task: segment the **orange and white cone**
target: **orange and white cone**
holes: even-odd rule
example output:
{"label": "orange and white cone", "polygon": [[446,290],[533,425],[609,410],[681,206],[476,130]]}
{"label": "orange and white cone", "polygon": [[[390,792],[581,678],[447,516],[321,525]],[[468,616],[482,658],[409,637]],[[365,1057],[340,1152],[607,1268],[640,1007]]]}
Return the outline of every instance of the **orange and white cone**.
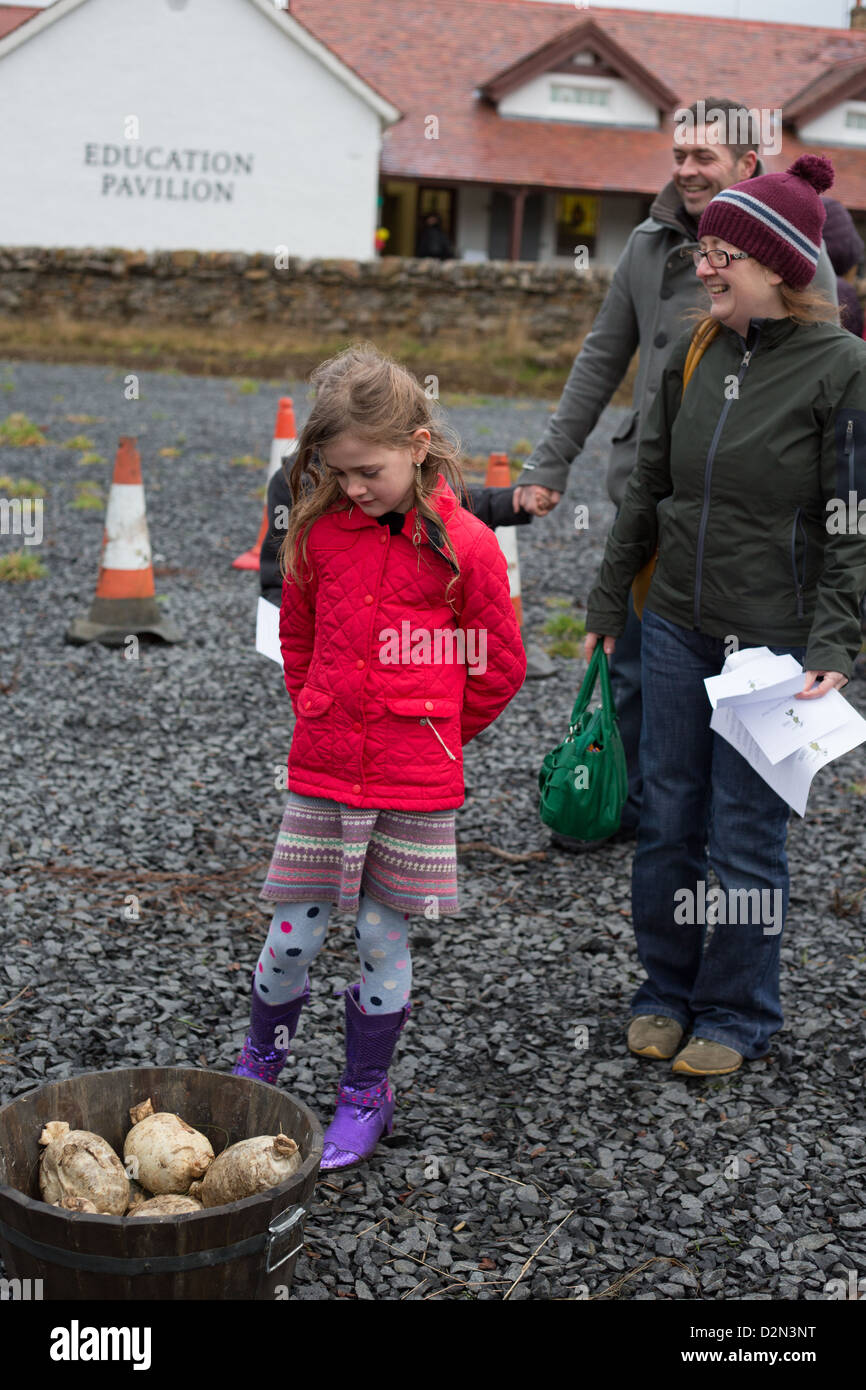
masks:
{"label": "orange and white cone", "polygon": [[297,449],[297,435],[292,398],[284,397],[279,399],[274,436],[271,445],[270,459],[265,484],[265,499],[262,518],[257,539],[252,548],[236,557],[231,567],[247,570],[259,570],[261,547],[268,532],[269,524],[267,501],[267,489],[274,474],[281,468],[284,458],[289,458]]}
{"label": "orange and white cone", "polygon": [[87,615],[75,619],[66,633],[66,641],[78,644],[96,640],[110,646],[121,646],[130,635],[151,633],[168,642],[182,641],[182,635],[173,622],[163,614],[156,600],[151,551],[139,454],[135,437],[120,437],[106,513],[96,593]]}
{"label": "orange and white cone", "polygon": [[[500,526],[495,529],[495,534],[506,560],[508,572],[511,599],[518,625],[523,630],[523,616],[517,526]],[[527,668],[526,679],[542,679],[554,674],[555,666],[548,654],[537,644],[533,643],[528,645],[524,643],[527,657]],[[508,458],[506,453],[490,453],[489,458],[485,486],[512,487]]]}
{"label": "orange and white cone", "polygon": [[[511,599],[518,625],[522,628],[523,618],[519,560],[517,538],[517,528],[513,526],[501,526],[495,528],[495,534],[507,562]],[[490,453],[485,481],[485,486],[508,487],[512,486],[507,453]]]}

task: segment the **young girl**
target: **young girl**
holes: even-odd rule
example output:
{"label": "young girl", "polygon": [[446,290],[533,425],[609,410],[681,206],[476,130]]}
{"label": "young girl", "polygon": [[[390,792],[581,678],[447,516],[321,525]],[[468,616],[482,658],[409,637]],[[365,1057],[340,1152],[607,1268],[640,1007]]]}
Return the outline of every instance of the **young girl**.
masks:
{"label": "young girl", "polygon": [[394,1100],[386,1072],[411,1006],[410,915],[433,918],[458,911],[454,809],[463,803],[462,747],[499,715],[524,681],[526,660],[509,593],[506,563],[493,531],[457,503],[460,481],[457,440],[447,437],[417,379],[367,344],[323,362],[311,376],[317,394],[291,469],[292,511],[279,559],[284,581],[280,628],[286,685],[296,717],[288,764],[288,800],[262,896],[275,904],[271,927],[253,976],[251,1028],[233,1072],[276,1083],[309,992],[308,968],[323,945],[332,906],[355,913],[361,980],[345,992],[346,1060],[334,1119],[325,1136],[322,1169],[344,1168],[370,1157],[381,1134],[393,1129]]}

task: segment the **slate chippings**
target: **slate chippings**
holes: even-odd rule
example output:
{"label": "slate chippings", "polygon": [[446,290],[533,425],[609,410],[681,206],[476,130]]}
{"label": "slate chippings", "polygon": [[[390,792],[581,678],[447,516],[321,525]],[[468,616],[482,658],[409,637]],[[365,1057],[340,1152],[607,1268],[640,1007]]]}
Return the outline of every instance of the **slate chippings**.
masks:
{"label": "slate chippings", "polygon": [[[526,684],[500,719],[465,749],[466,802],[457,813],[457,839],[545,857],[512,862],[480,849],[460,856],[460,915],[413,923],[414,1006],[391,1069],[397,1100],[395,1131],[368,1164],[319,1183],[294,1281],[295,1299],[821,1300],[830,1280],[866,1273],[866,1182],[863,1163],[865,750],[861,747],[817,776],[806,821],[791,817],[791,908],[782,947],[785,1024],[768,1058],[727,1077],[687,1080],[626,1052],[627,1003],[639,977],[629,915],[630,846],[575,857],[553,849],[537,814],[536,777],[543,754],[561,738],[585,664],[557,657],[554,677]],[[242,394],[233,381],[141,373],[141,400],[125,402],[120,370],[5,363],[5,405],[42,425],[48,445],[0,449],[0,474],[37,479],[46,489],[42,558],[50,579],[2,587],[0,782],[0,1102],[80,1071],[147,1064],[232,1068],[248,1022],[250,974],[267,930],[268,908],[257,897],[280,819],[292,716],[279,669],[253,651],[258,575],[231,570],[231,559],[255,539],[264,473],[229,462],[252,452],[266,458],[281,384]],[[139,438],[158,594],[187,639],[173,648],[143,642],[137,662],[100,646],[66,647],[63,632],[93,596],[104,512],[72,509],[76,482],[94,479],[106,495],[119,434]],[[624,412],[609,408],[573,469],[566,496],[551,516],[519,531],[526,641],[539,641],[554,598],[585,602],[614,512],[603,487],[607,446]],[[336,912],[282,1084],[329,1121],[342,1063],[342,1005],[334,992],[356,978],[350,916]],[[548,404],[493,400],[447,412],[470,454],[540,438]],[[85,429],[106,464],[83,466],[61,442]],[[856,678],[844,693],[863,712],[866,684]],[[291,384],[300,425],[307,410],[303,385]],[[589,506],[589,530],[574,531],[575,506]],[[75,413],[98,417],[85,427],[66,420]],[[21,544],[0,536],[0,555]]]}

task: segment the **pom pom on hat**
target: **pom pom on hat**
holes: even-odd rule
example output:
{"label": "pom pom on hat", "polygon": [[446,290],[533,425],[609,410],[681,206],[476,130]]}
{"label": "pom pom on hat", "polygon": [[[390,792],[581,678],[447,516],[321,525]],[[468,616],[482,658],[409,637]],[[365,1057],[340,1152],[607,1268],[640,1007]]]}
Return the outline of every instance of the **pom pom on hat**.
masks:
{"label": "pom pom on hat", "polygon": [[802,179],[808,183],[820,194],[824,192],[834,184],[834,171],[832,163],[826,156],[820,155],[807,154],[798,157],[786,172]]}

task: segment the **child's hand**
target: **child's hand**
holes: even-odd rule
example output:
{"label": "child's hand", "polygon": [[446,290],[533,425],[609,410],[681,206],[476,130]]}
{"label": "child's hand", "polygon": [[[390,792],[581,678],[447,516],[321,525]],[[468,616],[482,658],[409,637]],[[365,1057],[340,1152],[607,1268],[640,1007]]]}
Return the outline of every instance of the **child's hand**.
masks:
{"label": "child's hand", "polygon": [[563,494],[540,485],[522,485],[514,490],[514,508],[515,512],[522,509],[533,515],[546,515],[558,502]]}

